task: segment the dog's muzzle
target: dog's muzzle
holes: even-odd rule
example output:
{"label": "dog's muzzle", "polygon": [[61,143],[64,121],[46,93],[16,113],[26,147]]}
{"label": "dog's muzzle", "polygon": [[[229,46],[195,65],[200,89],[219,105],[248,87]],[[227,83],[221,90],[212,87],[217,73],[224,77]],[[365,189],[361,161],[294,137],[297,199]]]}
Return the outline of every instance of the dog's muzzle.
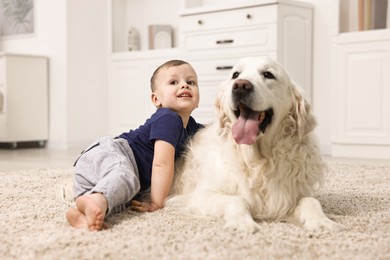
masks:
{"label": "dog's muzzle", "polygon": [[236,104],[237,108],[234,112],[237,118],[237,120],[232,127],[232,131],[233,137],[238,144],[253,144],[258,136],[261,130],[264,134],[267,127],[272,120],[273,112],[272,108],[262,111],[256,111],[251,108],[250,105],[251,102],[255,102],[252,95],[254,88],[251,82],[247,80],[237,79],[233,86],[232,95],[234,104]]}

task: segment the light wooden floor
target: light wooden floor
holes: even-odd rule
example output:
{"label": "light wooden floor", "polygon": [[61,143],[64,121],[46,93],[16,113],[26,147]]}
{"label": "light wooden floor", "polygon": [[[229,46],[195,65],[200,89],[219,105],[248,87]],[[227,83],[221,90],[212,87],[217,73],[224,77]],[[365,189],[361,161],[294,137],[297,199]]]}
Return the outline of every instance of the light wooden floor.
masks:
{"label": "light wooden floor", "polygon": [[48,168],[57,168],[72,167],[73,164],[82,150],[82,148],[64,150],[66,149],[39,148],[22,148],[14,149],[0,148],[0,171],[24,170],[25,169]]}

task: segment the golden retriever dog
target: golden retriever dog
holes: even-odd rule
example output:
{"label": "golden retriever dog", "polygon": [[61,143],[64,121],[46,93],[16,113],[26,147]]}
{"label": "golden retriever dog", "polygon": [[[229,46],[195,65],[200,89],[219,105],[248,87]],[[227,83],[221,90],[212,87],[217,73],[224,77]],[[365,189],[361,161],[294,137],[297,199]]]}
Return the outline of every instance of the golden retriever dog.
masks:
{"label": "golden retriever dog", "polygon": [[192,214],[224,219],[227,226],[247,232],[256,232],[261,226],[255,221],[285,221],[292,222],[310,230],[322,229],[331,230],[339,230],[344,227],[326,217],[318,200],[312,196],[319,187],[326,167],[322,160],[313,131],[316,123],[309,104],[304,98],[302,92],[278,63],[268,58],[243,58],[233,68],[228,79],[222,83],[216,100],[217,116],[215,121],[198,132],[190,142],[183,161],[179,164],[167,205],[185,208]]}

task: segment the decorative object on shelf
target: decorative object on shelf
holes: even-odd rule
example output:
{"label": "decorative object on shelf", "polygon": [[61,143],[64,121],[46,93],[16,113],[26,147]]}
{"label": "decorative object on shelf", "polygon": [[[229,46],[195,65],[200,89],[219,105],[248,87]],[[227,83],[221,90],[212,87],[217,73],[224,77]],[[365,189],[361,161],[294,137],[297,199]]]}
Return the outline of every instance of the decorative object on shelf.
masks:
{"label": "decorative object on shelf", "polygon": [[135,51],[139,50],[139,42],[140,42],[139,38],[139,34],[137,30],[133,27],[130,27],[128,31],[128,50],[131,51]]}
{"label": "decorative object on shelf", "polygon": [[368,7],[369,9],[367,10],[371,11],[369,16],[368,18],[370,19],[369,26],[367,29],[382,29],[386,28],[386,19],[387,14],[388,4],[387,0],[372,0],[368,3],[372,5]]}
{"label": "decorative object on shelf", "polygon": [[390,29],[390,0],[388,0],[387,7],[387,28]]}
{"label": "decorative object on shelf", "polygon": [[388,0],[340,0],[340,32],[348,32],[368,30],[383,29],[390,26],[386,24],[387,17],[389,12],[388,11],[389,7]]}
{"label": "decorative object on shelf", "polygon": [[0,36],[12,36],[22,34],[30,34],[34,32],[34,0],[21,0],[17,1],[9,0],[0,0]]}
{"label": "decorative object on shelf", "polygon": [[149,25],[149,49],[157,49],[172,48],[173,46],[173,31],[171,26],[169,25]]}

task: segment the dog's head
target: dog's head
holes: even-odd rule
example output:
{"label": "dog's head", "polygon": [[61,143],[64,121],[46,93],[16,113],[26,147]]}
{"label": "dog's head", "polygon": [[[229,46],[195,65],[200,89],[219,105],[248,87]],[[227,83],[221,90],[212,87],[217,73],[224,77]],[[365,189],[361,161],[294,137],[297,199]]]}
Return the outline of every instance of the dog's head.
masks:
{"label": "dog's head", "polygon": [[219,115],[219,121],[222,128],[230,127],[234,140],[239,144],[253,144],[263,135],[276,132],[277,128],[280,128],[284,118],[289,117],[295,122],[297,135],[303,135],[314,128],[314,119],[311,115],[309,106],[298,87],[290,79],[287,73],[281,65],[269,58],[257,58],[245,58],[240,60],[233,68],[228,79],[222,83],[216,103]]}

